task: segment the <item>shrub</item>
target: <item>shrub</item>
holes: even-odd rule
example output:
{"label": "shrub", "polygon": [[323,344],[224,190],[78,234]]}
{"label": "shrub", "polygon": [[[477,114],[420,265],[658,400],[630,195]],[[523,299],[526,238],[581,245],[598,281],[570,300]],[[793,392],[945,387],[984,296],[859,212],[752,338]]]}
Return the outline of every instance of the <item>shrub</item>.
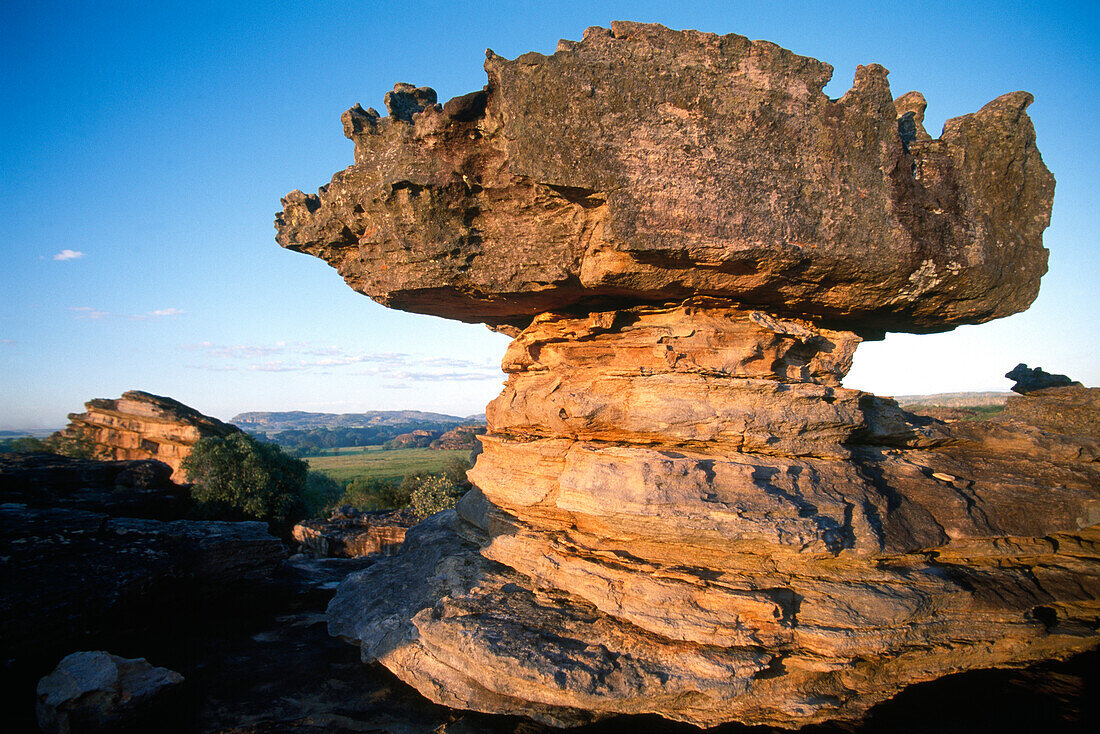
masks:
{"label": "shrub", "polygon": [[51,452],[51,449],[46,442],[36,438],[27,436],[0,440],[0,453],[20,453]]}
{"label": "shrub", "polygon": [[409,492],[401,492],[396,481],[373,478],[358,477],[349,481],[345,485],[342,497],[337,504],[342,505],[350,505],[358,509],[367,511],[391,509],[397,509],[408,505]]}
{"label": "shrub", "polygon": [[344,503],[340,501],[344,490],[342,486],[335,480],[321,472],[315,471],[308,471],[306,482],[302,497],[304,506],[304,513],[306,517],[320,517],[331,507]]}
{"label": "shrub", "polygon": [[[286,526],[303,516],[307,509],[308,466],[305,462],[290,456],[273,444],[262,443],[243,433],[223,437],[203,438],[195,444],[182,466],[193,485],[191,492],[202,516],[221,519],[255,519]],[[319,481],[314,479],[314,487],[320,487]]]}
{"label": "shrub", "polygon": [[424,518],[446,509],[453,508],[464,492],[461,487],[443,475],[430,475],[419,480],[411,493],[411,506],[418,517]]}

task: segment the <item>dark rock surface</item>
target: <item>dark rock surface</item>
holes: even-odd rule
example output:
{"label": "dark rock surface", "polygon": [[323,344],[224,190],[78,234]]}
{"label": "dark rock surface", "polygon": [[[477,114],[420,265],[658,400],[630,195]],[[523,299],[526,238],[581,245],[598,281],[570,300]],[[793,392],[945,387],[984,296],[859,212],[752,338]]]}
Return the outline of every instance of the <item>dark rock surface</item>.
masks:
{"label": "dark rock surface", "polygon": [[9,690],[26,690],[29,701],[34,681],[51,669],[63,655],[79,649],[100,648],[140,657],[144,651],[132,648],[140,641],[175,634],[174,630],[215,623],[226,616],[254,614],[269,607],[276,567],[286,554],[282,543],[268,532],[266,524],[176,520],[171,522],[110,516],[105,514],[58,508],[36,508],[11,503],[0,505],[0,617],[0,658],[3,662],[3,685]]}
{"label": "dark rock surface", "polygon": [[40,680],[37,687],[36,715],[40,729],[48,734],[84,734],[160,729],[165,721],[179,712],[170,710],[174,705],[178,706],[177,693],[184,680],[177,672],[151,665],[144,659],[125,659],[102,651],[74,653],[65,657],[51,673]]}
{"label": "dark rock surface", "polygon": [[326,259],[353,288],[390,307],[468,321],[524,327],[535,314],[553,309],[602,310],[626,303],[665,302],[700,294],[724,297],[774,312],[828,319],[854,331],[937,331],[1020,312],[1034,299],[1047,262],[1040,238],[1049,221],[1054,182],[1035,146],[1026,91],[1002,95],[977,112],[949,120],[936,140],[922,130],[924,98],[912,91],[894,102],[883,66],[858,67],[853,86],[839,101],[821,93],[833,70],[829,65],[766,42],[617,21],[609,29],[589,28],[580,42],[562,41],[553,56],[529,53],[510,61],[489,52],[484,106],[479,92],[437,107],[429,90],[400,83],[387,97],[392,116],[379,118],[354,107],[344,116],[345,132],[355,143],[355,163],[315,194],[289,193],[277,218],[279,244]]}
{"label": "dark rock surface", "polygon": [[1011,389],[1016,393],[1023,394],[1042,389],[1071,386],[1080,386],[1080,383],[1074,381],[1065,375],[1048,373],[1039,367],[1029,368],[1025,363],[1020,363],[1004,376],[1017,382]]}
{"label": "dark rock surface", "polygon": [[105,513],[112,516],[159,519],[182,519],[189,508],[189,494],[186,487],[171,482],[172,467],[155,460],[107,461],[75,458],[47,453],[0,454],[0,503],[19,503],[34,507],[71,509]]}

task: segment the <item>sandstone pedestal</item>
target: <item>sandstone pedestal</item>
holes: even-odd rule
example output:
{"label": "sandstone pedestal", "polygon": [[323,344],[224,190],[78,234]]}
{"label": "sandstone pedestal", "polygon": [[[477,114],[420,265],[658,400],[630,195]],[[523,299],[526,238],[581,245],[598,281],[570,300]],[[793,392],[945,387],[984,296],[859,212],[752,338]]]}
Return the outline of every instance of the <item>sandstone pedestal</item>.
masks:
{"label": "sandstone pedestal", "polygon": [[[615,714],[653,713],[703,726],[732,721],[792,728],[828,720],[854,720],[907,685],[974,668],[1018,666],[1091,648],[1100,640],[1100,447],[1087,416],[1098,409],[1095,392],[1026,396],[1004,421],[950,426],[904,413],[893,401],[840,386],[859,341],[890,331],[934,332],[1016,313],[1032,302],[1047,261],[1041,234],[1049,222],[1054,183],[1037,150],[1025,91],[1000,96],[975,113],[949,120],[937,139],[922,128],[926,100],[914,91],[894,99],[882,66],[860,66],[851,90],[835,101],[821,93],[832,67],[761,41],[615,22],[559,44],[556,54],[486,58],[487,87],[439,106],[431,89],[399,83],[386,98],[389,117],[356,105],[343,116],[345,134],[355,143],[355,163],[314,194],[290,192],[276,221],[280,245],[326,259],[353,288],[388,306],[486,324],[515,338],[502,361],[509,382],[487,409],[489,429],[470,479],[477,486],[457,507],[410,529],[401,552],[344,581],[329,607],[329,628],[437,703],[572,726]],[[1068,423],[1040,403],[1054,400],[1077,411]]]}

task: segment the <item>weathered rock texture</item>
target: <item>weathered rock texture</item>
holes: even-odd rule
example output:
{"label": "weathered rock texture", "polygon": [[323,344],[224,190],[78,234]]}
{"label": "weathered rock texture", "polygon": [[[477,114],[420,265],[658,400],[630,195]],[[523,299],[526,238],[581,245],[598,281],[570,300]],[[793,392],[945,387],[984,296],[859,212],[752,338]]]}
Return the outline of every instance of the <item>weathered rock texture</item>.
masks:
{"label": "weathered rock texture", "polygon": [[205,415],[171,398],[154,395],[140,391],[127,391],[118,399],[93,399],[85,404],[87,413],[69,415],[70,425],[60,433],[61,437],[87,445],[99,459],[155,459],[171,466],[174,480],[182,482],[188,480],[179,467],[197,441],[205,437],[222,437],[240,431],[236,427]]}
{"label": "weathered rock texture", "polygon": [[400,84],[388,96],[389,118],[356,106],[343,115],[344,132],[355,144],[355,162],[315,195],[292,191],[276,221],[280,245],[325,258],[357,290],[391,307],[463,320],[526,326],[534,315],[551,309],[602,310],[610,303],[661,302],[701,294],[730,298],[755,307],[843,322],[852,330],[935,331],[1009,315],[1030,305],[1047,264],[1040,236],[1049,222],[1054,183],[1037,150],[1025,91],[1002,95],[977,112],[949,120],[938,140],[923,131],[924,98],[913,92],[893,101],[883,66],[859,66],[853,87],[838,101],[821,93],[833,72],[829,65],[760,41],[618,21],[609,29],[589,28],[581,42],[562,41],[551,57],[531,52],[511,61],[488,52],[486,90],[438,106],[434,95]]}
{"label": "weathered rock texture", "polygon": [[[329,628],[438,703],[573,725],[620,713],[652,713],[705,726],[730,721],[791,727],[833,719],[853,720],[910,684],[973,668],[1018,666],[1087,649],[1100,640],[1100,471],[1096,439],[1061,423],[1027,424],[1045,409],[1008,408],[1003,421],[950,426],[903,412],[895,402],[840,386],[859,341],[880,329],[934,331],[1012,313],[1029,305],[1046,265],[1040,237],[1049,217],[1053,181],[1038,157],[1022,91],[999,98],[976,113],[949,121],[936,141],[921,128],[925,100],[914,92],[893,101],[881,66],[859,67],[854,88],[836,102],[821,94],[831,68],[763,42],[619,22],[545,56],[530,53],[510,62],[489,53],[487,90],[437,106],[429,91],[399,84],[387,99],[390,117],[353,107],[343,118],[357,161],[314,197],[292,192],[277,223],[281,244],[326,258],[357,289],[391,306],[491,324],[515,337],[502,362],[509,382],[487,410],[489,429],[470,479],[476,486],[453,512],[440,513],[409,532],[401,553],[347,579],[329,606]],[[1094,411],[1091,394],[1058,399]],[[1019,400],[1049,401],[1044,390]]]}
{"label": "weathered rock texture", "polygon": [[89,734],[96,732],[128,731],[163,724],[174,693],[184,681],[183,677],[174,671],[151,665],[144,659],[127,659],[101,651],[74,653],[65,657],[53,672],[41,679],[37,687],[36,713],[39,727],[48,734]]}

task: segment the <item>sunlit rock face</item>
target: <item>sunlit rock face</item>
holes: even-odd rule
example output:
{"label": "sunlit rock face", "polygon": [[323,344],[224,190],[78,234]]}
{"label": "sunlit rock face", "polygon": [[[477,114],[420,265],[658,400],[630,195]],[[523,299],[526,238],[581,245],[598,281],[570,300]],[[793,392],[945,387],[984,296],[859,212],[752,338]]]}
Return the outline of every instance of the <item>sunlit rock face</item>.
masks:
{"label": "sunlit rock face", "polygon": [[240,431],[236,427],[206,415],[173,399],[135,390],[125,392],[119,399],[93,399],[85,404],[86,413],[69,414],[70,424],[59,434],[63,439],[77,442],[98,458],[119,460],[156,459],[169,465],[173,471],[172,477],[175,482],[187,482],[187,476],[180,466],[195,443],[204,437],[223,437]]}
{"label": "sunlit rock face", "polygon": [[390,118],[353,107],[344,128],[356,144],[356,162],[316,196],[291,193],[277,222],[281,244],[326,258],[354,287],[391,306],[488,323],[515,337],[502,362],[509,381],[486,411],[490,428],[470,478],[476,487],[458,506],[409,530],[401,553],[347,579],[329,607],[329,628],[438,703],[572,726],[616,714],[654,713],[703,726],[732,721],[792,727],[829,720],[855,720],[909,684],[972,668],[1017,666],[1086,649],[1100,640],[1100,437],[1065,423],[1027,424],[1027,416],[1097,408],[1094,393],[1024,396],[1021,401],[1060,401],[1048,408],[1020,406],[1002,421],[949,426],[903,412],[894,401],[840,386],[859,342],[882,328],[930,332],[1011,313],[1030,304],[1045,266],[1042,238],[1054,184],[1036,152],[1024,92],[1001,97],[975,114],[951,121],[938,141],[921,128],[925,101],[913,92],[893,102],[881,67],[860,67],[854,89],[837,102],[821,95],[830,67],[762,42],[618,22],[546,57],[530,53],[510,62],[489,54],[487,90],[437,106],[431,90],[400,84],[387,98]]}

